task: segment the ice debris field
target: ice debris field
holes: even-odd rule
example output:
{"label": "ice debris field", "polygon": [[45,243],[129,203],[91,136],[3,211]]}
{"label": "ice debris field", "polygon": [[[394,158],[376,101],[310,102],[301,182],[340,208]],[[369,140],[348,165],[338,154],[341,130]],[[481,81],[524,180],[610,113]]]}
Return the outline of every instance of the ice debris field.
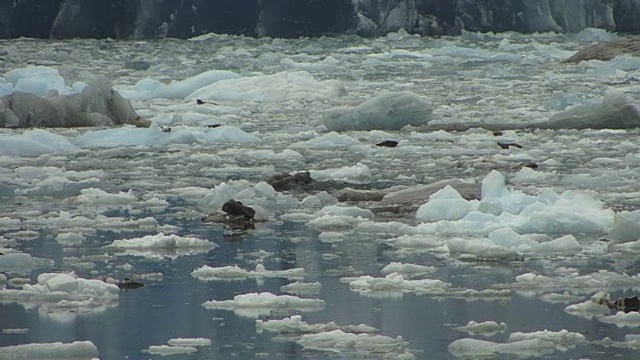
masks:
{"label": "ice debris field", "polygon": [[[11,40],[0,45],[9,53],[0,82],[0,96],[23,92],[45,97],[78,94],[99,75],[105,76],[151,126],[27,129],[0,129],[0,306],[2,358],[76,359],[172,356],[176,358],[321,358],[325,356],[395,359],[450,358],[599,358],[631,355],[640,349],[640,316],[633,300],[640,288],[640,195],[639,98],[640,59],[624,55],[607,62],[560,63],[582,46],[614,34],[590,28],[579,35],[464,33],[461,37],[423,38],[400,31],[378,39],[348,37],[288,40],[214,35],[182,41],[147,42]],[[231,198],[255,210],[250,219],[230,219],[220,209]],[[57,337],[57,331],[74,325],[106,322],[105,329]],[[269,181],[274,174],[306,172],[312,180],[305,184]],[[123,69],[118,57],[145,56],[149,70]],[[16,123],[4,102],[0,103],[4,124]],[[375,146],[393,139],[395,146]],[[26,68],[23,59],[35,59]]]}

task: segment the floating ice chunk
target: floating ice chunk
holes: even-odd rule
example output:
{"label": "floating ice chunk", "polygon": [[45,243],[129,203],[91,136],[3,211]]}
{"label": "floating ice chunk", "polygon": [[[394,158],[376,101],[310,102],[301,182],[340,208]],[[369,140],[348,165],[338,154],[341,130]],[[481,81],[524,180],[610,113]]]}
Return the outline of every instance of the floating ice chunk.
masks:
{"label": "floating ice chunk", "polygon": [[[285,195],[274,190],[273,187],[265,182],[261,182],[254,185],[244,180],[222,182],[203,196],[198,202],[198,207],[206,211],[216,211],[221,209],[223,203],[231,199],[243,202],[244,205],[252,207],[256,205],[270,213],[276,211],[287,210],[298,205],[298,200],[289,195]],[[256,213],[260,213],[258,207],[255,207]]]}
{"label": "floating ice chunk", "polygon": [[429,273],[433,273],[437,271],[437,267],[412,264],[406,264],[398,262],[392,262],[381,269],[381,273],[385,275],[392,273],[397,273],[407,277],[412,277],[424,275]]}
{"label": "floating ice chunk", "polygon": [[189,346],[179,346],[157,345],[152,345],[147,350],[150,354],[166,356],[168,355],[191,354],[197,352],[197,348]]}
{"label": "floating ice chunk", "polygon": [[598,303],[594,300],[598,294],[596,294],[590,299],[581,303],[569,305],[564,309],[566,313],[584,318],[589,319],[596,317],[601,317],[609,314],[610,310],[608,306]]}
{"label": "floating ice chunk", "polygon": [[634,312],[625,313],[619,310],[615,315],[605,316],[599,318],[598,320],[605,323],[609,323],[614,324],[619,327],[640,327],[640,313]]}
{"label": "floating ice chunk", "polygon": [[31,272],[35,265],[34,259],[28,254],[15,252],[17,253],[7,253],[0,257],[0,272],[12,273],[19,274],[27,274]]}
{"label": "floating ice chunk", "polygon": [[457,357],[466,358],[473,356],[475,358],[501,355],[512,355],[520,357],[530,357],[547,355],[551,354],[557,350],[564,351],[586,341],[586,338],[581,334],[564,330],[558,332],[544,331],[529,333],[514,333],[510,335],[507,343],[498,343],[468,338],[456,340],[450,344],[448,348],[451,353]]}
{"label": "floating ice chunk", "polygon": [[294,161],[301,160],[305,157],[298,152],[294,150],[289,149],[285,149],[281,152],[277,153],[272,150],[252,150],[246,151],[245,156],[256,160],[269,161]]}
{"label": "floating ice chunk", "polygon": [[98,348],[90,341],[77,341],[72,343],[63,343],[59,342],[53,343],[36,343],[4,347],[0,347],[0,358],[9,359],[93,359],[98,357]]}
{"label": "floating ice chunk", "polygon": [[579,244],[576,239],[573,235],[566,235],[559,238],[546,242],[541,243],[533,247],[533,251],[539,253],[556,253],[561,252],[565,253],[569,252],[576,253],[580,252],[582,249],[582,245]]}
{"label": "floating ice chunk", "polygon": [[576,40],[582,42],[609,42],[613,41],[618,40],[618,36],[614,33],[609,32],[605,29],[588,27],[579,32],[576,36]]}
{"label": "floating ice chunk", "polygon": [[396,273],[391,273],[382,278],[377,278],[366,275],[349,282],[350,289],[364,295],[379,296],[389,296],[396,297],[401,296],[405,292],[413,292],[423,294],[429,294],[434,295],[443,293],[445,289],[451,287],[451,284],[438,280],[432,279],[410,280],[405,280],[402,274]]}
{"label": "floating ice chunk", "polygon": [[505,185],[505,177],[499,172],[493,169],[482,181],[482,199],[495,198],[499,198],[504,196],[508,194],[508,191]]}
{"label": "floating ice chunk", "polygon": [[185,346],[194,347],[211,346],[212,342],[209,338],[175,338],[174,339],[170,339],[167,343],[172,346]]}
{"label": "floating ice chunk", "polygon": [[584,129],[588,128],[597,129],[627,129],[640,127],[640,103],[633,98],[622,93],[609,93],[603,98],[602,102],[589,105],[580,105],[571,107],[563,111],[552,115],[548,121],[536,124],[536,127],[551,129],[559,129],[563,128]]}
{"label": "floating ice chunk", "polygon": [[462,254],[482,260],[499,261],[521,261],[523,258],[521,254],[517,252],[518,248],[513,249],[498,245],[497,245],[488,239],[474,238],[451,238],[446,241],[447,248],[451,254]]}
{"label": "floating ice chunk", "polygon": [[158,127],[152,124],[150,128],[138,128],[130,126],[125,126],[120,128],[90,131],[78,136],[73,139],[73,143],[79,146],[91,147],[154,146],[166,146],[172,144],[245,144],[261,141],[255,136],[247,133],[236,127],[230,126],[224,126],[213,128],[174,127],[170,132],[165,132]]}
{"label": "floating ice chunk", "polygon": [[358,184],[361,183],[367,183],[373,180],[373,175],[367,165],[358,162],[356,165],[350,166],[344,166],[340,168],[320,170],[310,170],[310,174],[312,178],[318,181],[337,180]]}
{"label": "floating ice chunk", "polygon": [[[568,303],[573,302],[584,299],[584,296],[574,295],[567,292],[561,293],[563,294],[557,293],[551,293],[545,294],[541,296],[541,300],[550,303]],[[564,311],[567,311],[566,307]]]}
{"label": "floating ice chunk", "polygon": [[317,282],[309,283],[296,281],[280,287],[280,291],[283,292],[295,295],[306,295],[319,294],[322,288],[321,283]]}
{"label": "floating ice chunk", "polygon": [[234,72],[223,70],[209,70],[189,78],[182,80],[173,82],[167,85],[162,84],[152,79],[143,79],[136,84],[133,90],[124,91],[125,96],[130,98],[145,99],[163,98],[174,99],[183,99],[197,90],[215,83],[220,80],[241,78],[242,76]]}
{"label": "floating ice chunk", "polygon": [[232,310],[239,316],[256,318],[262,315],[267,315],[273,312],[278,313],[285,313],[291,311],[298,311],[302,312],[309,311],[319,311],[324,309],[326,303],[322,300],[316,299],[305,299],[289,295],[277,295],[267,292],[261,293],[253,293],[243,294],[235,296],[233,300],[224,300],[220,301],[214,300],[208,301],[202,304],[204,308],[215,310],[215,309]]}
{"label": "floating ice chunk", "polygon": [[15,302],[29,308],[38,306],[42,312],[62,315],[71,313],[73,315],[104,311],[117,305],[119,294],[119,288],[113,284],[109,284],[99,280],[92,280],[76,277],[69,274],[59,273],[43,273],[38,276],[37,284],[25,284],[21,290],[7,289],[0,290],[0,300],[4,302]]}
{"label": "floating ice chunk", "polygon": [[498,171],[492,171],[483,181],[482,189],[483,197],[479,204],[478,211],[472,210],[461,219],[453,221],[443,220],[418,225],[417,230],[422,233],[434,233],[472,235],[486,235],[494,230],[505,227],[510,227],[521,234],[534,233],[604,233],[612,226],[614,212],[610,209],[604,209],[604,203],[580,192],[572,191],[566,191],[559,195],[549,189],[536,196],[526,195],[520,191],[507,189],[504,185],[504,178]]}
{"label": "floating ice chunk", "polygon": [[34,94],[41,97],[51,94],[52,91],[57,91],[59,95],[65,95],[70,93],[65,83],[65,81],[59,73],[57,69],[43,66],[34,66],[36,67],[17,68],[6,73],[6,79],[12,84],[14,89],[18,91]]}
{"label": "floating ice chunk", "polygon": [[428,202],[420,206],[416,213],[416,220],[422,222],[444,220],[458,220],[467,215],[472,208],[472,203],[462,198],[460,194],[452,187],[448,185],[442,189],[431,195]]}
{"label": "floating ice chunk", "polygon": [[411,92],[400,92],[398,93],[389,93],[383,94],[368,100],[355,107],[349,108],[336,108],[327,113],[324,120],[324,124],[329,130],[336,131],[359,130],[363,131],[376,130],[398,130],[407,125],[418,126],[427,124],[431,118],[433,107],[421,97]]}
{"label": "floating ice chunk", "polygon": [[31,157],[46,154],[75,154],[81,150],[69,141],[66,137],[52,133],[46,130],[40,129],[25,131],[22,135],[0,135],[0,155],[19,156]]}
{"label": "floating ice chunk", "polygon": [[372,327],[363,324],[356,326],[338,326],[334,321],[324,324],[309,324],[302,320],[301,315],[293,315],[293,316],[279,320],[270,320],[266,321],[260,320],[256,320],[256,329],[258,333],[265,331],[273,332],[283,334],[294,334],[317,333],[341,330],[347,333],[369,333],[378,332],[378,330]]}
{"label": "floating ice chunk", "polygon": [[373,219],[375,216],[373,212],[368,209],[364,209],[354,206],[345,206],[329,205],[324,207],[315,214],[317,216],[329,215],[336,216],[340,216],[344,215],[353,217],[357,218],[358,217],[366,219]]}
{"label": "floating ice chunk", "polygon": [[249,271],[242,269],[236,265],[219,267],[212,267],[205,265],[191,272],[192,276],[201,280],[209,281],[218,280],[242,280],[248,278],[276,278],[299,279],[303,279],[305,275],[304,268],[295,268],[283,270],[267,270],[259,263],[254,271]]}
{"label": "floating ice chunk", "polygon": [[252,101],[258,102],[267,101],[273,102],[295,100],[302,100],[306,101],[337,98],[346,95],[346,90],[342,82],[335,80],[318,81],[306,71],[279,72],[272,75],[263,75],[233,79],[221,80],[195,91],[185,99],[190,100],[200,99],[209,100]]}
{"label": "floating ice chunk", "polygon": [[546,105],[549,110],[558,111],[562,111],[572,106],[577,105],[593,105],[599,102],[593,95],[584,94],[566,93],[558,93],[551,95],[547,101]]}
{"label": "floating ice chunk", "polygon": [[362,143],[356,139],[347,135],[341,134],[335,132],[331,132],[321,136],[313,138],[307,141],[294,143],[290,147],[297,148],[327,148],[340,147],[354,145],[359,145]]}
{"label": "floating ice chunk", "polygon": [[[395,354],[402,356],[408,356],[404,354],[409,343],[404,341],[402,337],[393,338],[381,335],[359,334],[347,333],[341,330],[328,331],[315,334],[305,334],[296,342],[306,349],[334,352],[336,353],[350,351],[366,355]],[[399,358],[395,355],[394,358]]]}
{"label": "floating ice chunk", "polygon": [[138,199],[130,189],[128,192],[120,192],[116,194],[111,194],[96,188],[90,188],[86,189],[82,189],[79,195],[71,199],[72,203],[77,206],[92,207],[101,207],[107,209],[118,209],[124,207],[130,206],[138,201]]}
{"label": "floating ice chunk", "polygon": [[355,227],[361,223],[367,221],[367,220],[360,217],[355,217],[347,215],[323,215],[314,219],[306,223],[306,226],[313,228],[320,231],[343,231],[351,229]]}
{"label": "floating ice chunk", "polygon": [[506,324],[502,322],[498,323],[494,321],[487,321],[479,323],[474,321],[470,321],[464,326],[456,327],[455,330],[463,331],[472,334],[481,334],[485,336],[492,336],[500,332],[504,332],[507,328]]}
{"label": "floating ice chunk", "polygon": [[138,238],[115,240],[106,247],[122,250],[129,255],[152,257],[168,257],[172,258],[184,255],[190,255],[198,253],[205,253],[212,249],[218,247],[218,245],[210,241],[192,237],[184,237],[172,234],[166,236],[162,231],[158,234],[154,235],[148,235]]}
{"label": "floating ice chunk", "polygon": [[614,222],[613,227],[607,236],[616,242],[626,242],[640,240],[640,210],[636,210],[634,211],[622,211],[614,215]]}
{"label": "floating ice chunk", "polygon": [[574,268],[574,271],[568,271],[557,276],[548,276],[531,273],[527,273],[517,276],[514,283],[509,286],[513,289],[544,292],[561,290],[579,294],[590,294],[599,291],[613,291],[626,289],[640,286],[640,276],[636,275],[631,276],[603,270],[585,275],[580,275]]}

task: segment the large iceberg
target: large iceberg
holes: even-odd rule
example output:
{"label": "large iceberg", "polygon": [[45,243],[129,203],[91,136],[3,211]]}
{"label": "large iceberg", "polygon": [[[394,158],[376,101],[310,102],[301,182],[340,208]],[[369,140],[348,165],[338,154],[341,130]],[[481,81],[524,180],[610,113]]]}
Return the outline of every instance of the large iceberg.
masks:
{"label": "large iceberg", "polygon": [[339,108],[331,110],[325,117],[324,124],[330,130],[335,131],[358,130],[368,131],[373,130],[397,130],[408,125],[416,126],[425,125],[429,122],[433,108],[428,102],[418,95],[411,92],[401,92],[397,93],[388,93],[377,96],[362,103],[357,106],[348,108]]}

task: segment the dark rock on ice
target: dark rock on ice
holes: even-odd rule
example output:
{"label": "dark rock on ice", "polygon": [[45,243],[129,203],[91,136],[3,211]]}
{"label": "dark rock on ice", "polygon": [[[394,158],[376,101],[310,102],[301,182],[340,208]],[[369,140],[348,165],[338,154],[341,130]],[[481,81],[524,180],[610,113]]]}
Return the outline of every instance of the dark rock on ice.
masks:
{"label": "dark rock on ice", "polygon": [[303,172],[291,173],[285,173],[274,175],[265,181],[270,185],[277,191],[291,190],[295,188],[300,188],[315,182],[308,171]]}
{"label": "dark rock on ice", "polygon": [[200,99],[196,99],[197,106],[198,105],[209,104],[218,105],[217,103],[209,101],[204,101]]}
{"label": "dark rock on ice", "polygon": [[523,146],[517,143],[511,142],[498,142],[497,144],[503,149],[508,149],[512,146],[518,148],[522,148]]}
{"label": "dark rock on ice", "polygon": [[640,56],[640,39],[636,38],[629,39],[625,39],[612,42],[594,44],[582,50],[565,60],[565,62],[574,63],[578,63],[582,61],[594,60],[608,61],[619,55],[626,54],[636,56]]}
{"label": "dark rock on ice", "polygon": [[135,70],[141,71],[148,70],[151,66],[151,64],[147,61],[139,59],[135,59],[135,60],[126,61],[125,64],[125,68]]}
{"label": "dark rock on ice", "polygon": [[385,147],[395,147],[398,145],[398,141],[392,140],[386,140],[379,143],[375,144],[376,146]]}
{"label": "dark rock on ice", "polygon": [[618,311],[622,311],[626,313],[632,312],[636,312],[640,311],[640,300],[637,295],[636,296],[616,299],[617,300],[610,300],[607,298],[600,298],[595,301],[596,303],[608,306],[610,308]]}
{"label": "dark rock on ice", "polygon": [[207,128],[216,128],[222,126],[222,124],[208,124],[204,126]]}
{"label": "dark rock on ice", "polygon": [[125,277],[124,281],[115,283],[120,289],[129,290],[136,289],[144,286],[144,284],[135,281]]}
{"label": "dark rock on ice", "polygon": [[232,216],[241,216],[249,219],[253,219],[255,215],[255,211],[252,207],[245,206],[242,202],[231,199],[222,204],[221,210],[228,214]]}

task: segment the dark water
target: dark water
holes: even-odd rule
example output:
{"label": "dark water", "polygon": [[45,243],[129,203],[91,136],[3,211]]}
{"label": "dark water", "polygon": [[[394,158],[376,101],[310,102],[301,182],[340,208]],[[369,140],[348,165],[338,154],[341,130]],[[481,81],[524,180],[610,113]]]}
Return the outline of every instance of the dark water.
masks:
{"label": "dark water", "polygon": [[[503,343],[511,332],[531,332],[545,329],[555,331],[566,329],[583,333],[590,340],[599,340],[607,336],[615,340],[622,340],[628,331],[593,320],[587,320],[565,314],[565,304],[549,304],[513,293],[512,298],[492,301],[437,298],[409,293],[397,298],[373,298],[354,293],[334,272],[350,264],[351,274],[380,268],[392,261],[382,244],[347,240],[333,246],[319,242],[315,233],[296,223],[280,225],[270,225],[265,230],[228,236],[214,226],[203,226],[196,232],[221,246],[205,254],[160,260],[118,255],[106,264],[98,262],[95,271],[116,276],[129,276],[136,273],[163,272],[162,281],[143,281],[147,285],[137,290],[121,291],[118,307],[94,314],[80,314],[62,321],[16,304],[0,304],[0,316],[2,328],[29,328],[28,334],[0,334],[0,346],[40,342],[70,342],[90,339],[98,348],[101,359],[141,359],[162,357],[142,352],[150,346],[166,344],[168,339],[180,337],[201,337],[211,339],[211,347],[202,347],[193,355],[176,355],[169,358],[210,359],[288,359],[361,358],[355,353],[330,354],[306,350],[292,340],[277,339],[272,332],[256,333],[255,319],[237,316],[231,311],[206,309],[200,304],[209,300],[228,300],[239,294],[268,291],[279,295],[279,288],[290,281],[283,279],[228,281],[202,281],[192,277],[189,272],[204,265],[221,266],[237,264],[246,269],[254,267],[248,262],[259,249],[273,254],[264,260],[265,267],[270,270],[304,267],[307,272],[305,281],[320,281],[323,287],[318,297],[327,303],[323,311],[303,313],[303,320],[310,324],[334,321],[340,325],[366,324],[380,329],[380,334],[392,337],[401,336],[409,343],[408,349],[419,359],[454,359],[446,348],[453,340],[470,336],[452,328],[466,324],[471,320],[505,322],[508,330],[491,338],[476,337]],[[441,260],[431,255],[415,255],[411,262],[440,268],[433,276],[460,285],[472,283],[481,289],[487,284],[505,283],[521,270],[522,264],[487,266],[481,274],[475,273],[470,267]],[[550,359],[604,358],[637,359],[637,352],[591,345],[579,345],[574,349],[545,356]],[[58,270],[65,270],[60,246],[51,240],[29,249],[36,256],[47,253],[55,259]],[[134,264],[134,269],[129,272],[112,268],[125,263]],[[323,260],[322,255],[331,252],[345,255],[335,259]],[[100,253],[100,248],[77,251],[81,253]],[[295,242],[286,238],[286,234],[297,234]],[[78,272],[84,278],[92,275]]]}

